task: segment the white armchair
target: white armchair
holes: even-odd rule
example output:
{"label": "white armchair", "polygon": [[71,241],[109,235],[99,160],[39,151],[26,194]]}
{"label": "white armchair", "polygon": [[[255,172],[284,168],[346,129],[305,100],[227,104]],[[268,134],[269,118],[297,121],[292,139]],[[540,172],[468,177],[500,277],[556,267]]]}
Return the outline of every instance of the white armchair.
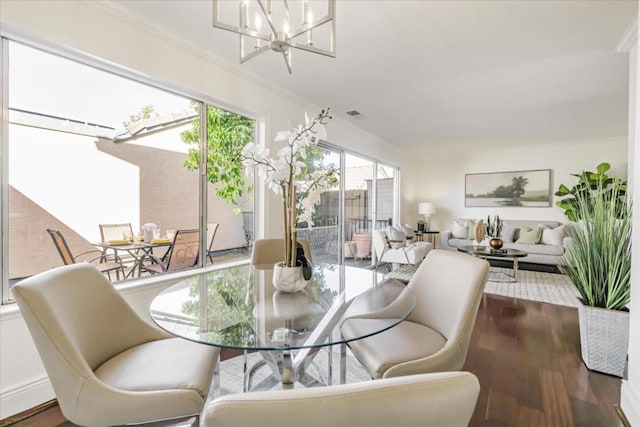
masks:
{"label": "white armchair", "polygon": [[[404,241],[390,242],[387,238],[387,234],[386,230],[374,230],[372,237],[373,244],[377,259],[376,269],[380,263],[388,263],[409,264],[414,265],[420,263],[433,248],[433,244],[429,242],[412,242]],[[397,243],[399,247],[392,248],[391,243]]]}
{"label": "white armchair", "polygon": [[200,413],[205,405],[220,349],[173,337],[144,321],[94,265],[79,263],[50,270],[21,281],[12,288],[17,302],[46,370],[64,416],[74,424],[94,427],[141,423],[190,416]]}
{"label": "white armchair", "polygon": [[299,425],[307,427],[373,427],[377,426],[434,427],[438,426],[457,427],[468,426],[476,405],[480,389],[478,378],[468,372],[448,372],[408,376],[324,387],[298,388],[287,390],[274,390],[226,395],[213,400],[205,407],[201,419],[201,427],[227,427],[246,426],[277,427]]}
{"label": "white armchair", "polygon": [[[489,265],[486,260],[453,251],[434,250],[425,259],[406,287],[415,295],[415,307],[407,319],[390,329],[378,334],[349,342],[353,354],[368,371],[373,378],[385,378],[434,372],[455,371],[462,369],[465,362],[479,307],[488,275]],[[348,340],[361,336],[363,330],[370,330],[371,326],[382,321],[376,317],[354,317],[345,320],[341,326],[342,336]]]}

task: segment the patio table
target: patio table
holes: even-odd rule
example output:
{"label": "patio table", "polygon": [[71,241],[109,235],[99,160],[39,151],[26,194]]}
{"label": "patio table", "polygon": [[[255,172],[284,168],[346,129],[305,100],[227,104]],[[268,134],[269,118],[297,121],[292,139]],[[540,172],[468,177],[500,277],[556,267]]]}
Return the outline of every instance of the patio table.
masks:
{"label": "patio table", "polygon": [[125,279],[132,278],[136,271],[138,278],[141,274],[142,261],[144,257],[152,253],[155,248],[164,247],[170,249],[172,243],[170,242],[155,243],[151,242],[150,243],[141,241],[137,242],[123,243],[112,241],[110,242],[105,242],[91,243],[95,246],[105,250],[109,249],[113,250],[116,255],[119,250],[127,253],[133,258],[134,262],[130,269],[125,275]]}

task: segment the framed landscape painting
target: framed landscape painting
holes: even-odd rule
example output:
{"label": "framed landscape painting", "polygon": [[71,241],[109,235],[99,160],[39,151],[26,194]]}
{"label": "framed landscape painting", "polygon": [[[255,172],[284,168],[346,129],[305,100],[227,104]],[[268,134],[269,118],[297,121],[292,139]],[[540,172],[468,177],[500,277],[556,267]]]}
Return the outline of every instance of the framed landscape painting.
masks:
{"label": "framed landscape painting", "polygon": [[517,171],[471,174],[465,174],[465,207],[550,207],[552,202],[551,181],[551,169],[538,170]]}

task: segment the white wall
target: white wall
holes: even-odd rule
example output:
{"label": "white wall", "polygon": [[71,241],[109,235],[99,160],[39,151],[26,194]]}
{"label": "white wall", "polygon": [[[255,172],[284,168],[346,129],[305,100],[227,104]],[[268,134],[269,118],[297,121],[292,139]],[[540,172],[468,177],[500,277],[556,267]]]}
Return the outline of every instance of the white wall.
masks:
{"label": "white wall", "polygon": [[[288,128],[302,119],[304,110],[314,113],[318,107],[296,97],[280,92],[258,78],[249,76],[239,66],[222,63],[198,50],[170,39],[154,29],[132,20],[107,4],[95,1],[0,1],[0,29],[87,53],[139,72],[154,79],[184,90],[188,94],[203,95],[241,112],[264,119],[265,139],[270,142],[277,131]],[[483,150],[481,145],[460,155],[430,159],[427,152],[419,155],[392,147],[373,135],[363,132],[337,118],[328,127],[330,142],[401,167],[403,172],[402,222],[414,223],[417,218],[417,202],[434,201],[439,209],[433,226],[443,228],[454,216],[486,216],[487,209],[466,210],[463,199],[465,173],[547,168],[554,169],[554,187],[561,182],[568,182],[569,173],[592,167],[604,160],[611,162],[619,172],[626,170],[626,147],[623,140],[597,141],[582,141],[567,145],[552,142],[518,148]],[[0,420],[54,397],[21,316],[12,308],[1,308],[0,313]],[[505,218],[560,219],[562,214],[555,208],[522,209],[504,208],[495,211]],[[278,235],[280,228],[280,209],[276,199],[269,197],[271,204],[265,217],[266,235]],[[150,300],[159,287],[130,290],[126,296],[142,313]]]}
{"label": "white wall", "polygon": [[[316,113],[320,107],[281,91],[257,77],[248,75],[238,64],[227,64],[195,48],[169,38],[161,31],[127,16],[116,6],[103,1],[0,1],[0,29],[8,35],[19,35],[30,41],[39,41],[93,56],[136,72],[186,94],[215,101],[220,105],[262,120],[265,140],[269,143],[277,131],[288,129],[304,120],[304,112]],[[2,307],[0,311],[0,420],[37,405],[53,397],[45,372],[21,317],[14,307]],[[335,117],[328,127],[328,140],[333,143],[403,167],[401,154],[380,138],[362,131]],[[279,235],[281,227],[280,202],[270,196],[264,222],[265,236]],[[142,289],[128,295],[141,312],[146,312],[146,305],[155,290]]]}
{"label": "white wall", "polygon": [[464,201],[465,173],[477,173],[545,169],[551,169],[552,193],[562,183],[567,185],[576,183],[576,179],[569,174],[594,169],[600,163],[605,161],[613,165],[610,174],[627,177],[627,141],[626,137],[603,140],[575,141],[551,141],[544,143],[521,145],[504,148],[483,148],[481,144],[472,149],[459,151],[448,156],[418,158],[412,166],[403,170],[403,196],[406,206],[403,216],[403,221],[414,225],[417,219],[417,203],[424,201],[434,202],[437,212],[432,218],[432,228],[439,230],[448,230],[454,218],[485,218],[489,215],[499,214],[502,219],[546,220],[565,220],[562,210],[555,206],[555,198],[552,206],[547,208],[504,207],[494,208],[465,208]]}
{"label": "white wall", "polygon": [[637,104],[639,87],[637,83],[640,70],[638,54],[638,35],[636,30],[635,42],[629,53],[630,58],[629,113],[629,125],[630,179],[634,203],[632,240],[634,247],[632,254],[632,273],[631,282],[632,289],[630,307],[630,317],[628,361],[628,378],[622,382],[621,395],[621,406],[632,426],[640,426],[640,292],[640,251],[637,246],[640,241],[640,149],[638,149],[638,140],[640,121],[638,117],[639,110]]}

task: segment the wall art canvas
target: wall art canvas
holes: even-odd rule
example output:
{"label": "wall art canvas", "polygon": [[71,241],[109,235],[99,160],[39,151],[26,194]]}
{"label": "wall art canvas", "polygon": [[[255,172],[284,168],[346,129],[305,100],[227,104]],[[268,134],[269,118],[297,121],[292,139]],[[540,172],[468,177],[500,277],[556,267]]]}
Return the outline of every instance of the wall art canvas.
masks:
{"label": "wall art canvas", "polygon": [[549,207],[552,203],[551,180],[551,169],[538,170],[517,171],[471,174],[465,174],[465,207]]}

